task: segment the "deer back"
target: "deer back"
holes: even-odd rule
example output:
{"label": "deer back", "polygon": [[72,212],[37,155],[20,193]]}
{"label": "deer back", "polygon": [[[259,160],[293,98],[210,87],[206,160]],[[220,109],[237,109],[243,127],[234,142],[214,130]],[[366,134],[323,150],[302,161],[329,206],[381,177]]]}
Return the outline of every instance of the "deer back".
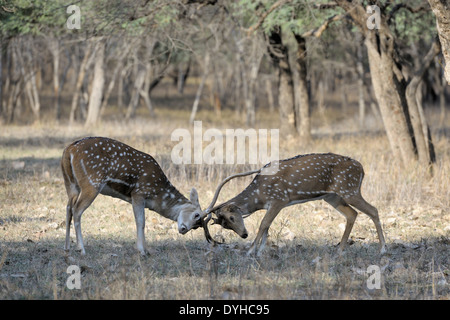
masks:
{"label": "deer back", "polygon": [[259,173],[247,187],[239,195],[226,202],[241,206],[245,205],[251,208],[250,213],[254,210],[265,208],[271,203],[276,202],[284,203],[288,205],[311,199],[318,198],[330,193],[335,193],[344,198],[356,195],[360,192],[361,182],[364,174],[361,163],[348,157],[329,153],[326,154],[315,154],[301,155],[291,158],[279,161],[276,173],[270,175],[266,175]]}
{"label": "deer back", "polygon": [[168,193],[169,198],[178,198],[179,194],[167,178],[157,162],[149,155],[113,139],[97,137],[89,137],[74,142],[65,149],[62,161],[63,171],[71,183],[77,184],[81,189],[94,187],[99,192],[114,196],[114,193],[126,200],[131,197],[133,193],[139,193],[146,197],[154,196],[162,192]]}

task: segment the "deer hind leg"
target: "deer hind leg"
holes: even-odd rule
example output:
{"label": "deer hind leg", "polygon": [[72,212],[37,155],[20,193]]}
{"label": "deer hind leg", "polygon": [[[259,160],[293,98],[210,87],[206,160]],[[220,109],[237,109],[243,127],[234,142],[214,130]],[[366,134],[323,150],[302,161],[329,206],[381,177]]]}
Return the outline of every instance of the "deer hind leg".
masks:
{"label": "deer hind leg", "polygon": [[85,251],[83,241],[81,230],[81,217],[83,213],[91,204],[94,200],[98,194],[98,191],[94,188],[90,188],[88,189],[83,189],[79,195],[75,203],[72,208],[72,212],[77,242],[77,249],[80,250],[82,255],[85,255]]}
{"label": "deer hind leg", "polygon": [[137,248],[141,255],[146,255],[145,244],[145,201],[143,198],[137,197],[133,197],[132,200],[132,204],[137,230]]}
{"label": "deer hind leg", "polygon": [[77,200],[80,193],[79,188],[76,182],[71,182],[69,178],[63,169],[63,174],[66,190],[68,197],[68,201],[66,209],[66,235],[64,251],[69,251],[70,247],[70,228],[72,220],[73,214],[73,207]]}
{"label": "deer hind leg", "polygon": [[69,251],[70,249],[70,230],[73,214],[73,207],[78,197],[79,193],[75,194],[68,194],[69,198],[68,203],[66,209],[66,235],[64,251]]}
{"label": "deer hind leg", "polygon": [[348,205],[345,202],[340,196],[335,195],[335,196],[331,198],[325,199],[325,201],[334,207],[339,212],[346,217],[346,224],[345,228],[344,233],[340,242],[338,252],[342,253],[345,248],[346,248],[349,236],[353,227],[355,221],[357,217],[357,212],[352,208]]}
{"label": "deer hind leg", "polygon": [[256,251],[256,255],[259,256],[261,253],[265,245],[267,239],[268,233],[270,226],[274,219],[278,214],[283,207],[282,205],[281,207],[275,206],[271,206],[267,211],[260,225],[258,233],[247,254],[248,256],[252,254]]}
{"label": "deer hind leg", "polygon": [[380,243],[380,253],[382,254],[386,252],[386,248],[385,241],[380,220],[379,218],[378,211],[375,207],[370,204],[359,194],[359,195],[345,199],[346,202],[362,212],[366,214],[371,218],[375,225]]}

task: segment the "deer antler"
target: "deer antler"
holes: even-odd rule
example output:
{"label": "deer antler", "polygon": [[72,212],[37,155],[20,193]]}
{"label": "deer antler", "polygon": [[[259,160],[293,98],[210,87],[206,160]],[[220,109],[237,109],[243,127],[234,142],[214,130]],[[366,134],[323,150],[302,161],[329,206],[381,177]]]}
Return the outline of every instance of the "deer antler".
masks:
{"label": "deer antler", "polygon": [[216,242],[211,236],[209,232],[209,230],[207,226],[208,223],[212,217],[212,212],[218,207],[214,208],[213,208],[218,198],[220,192],[223,186],[229,181],[233,179],[238,177],[247,176],[252,174],[261,172],[261,169],[257,169],[259,170],[255,170],[238,174],[232,175],[226,178],[221,182],[217,188],[213,198],[209,206],[203,211],[202,222],[202,226],[204,230],[205,234],[205,238],[206,238],[208,242],[212,242],[221,244],[220,242]]}

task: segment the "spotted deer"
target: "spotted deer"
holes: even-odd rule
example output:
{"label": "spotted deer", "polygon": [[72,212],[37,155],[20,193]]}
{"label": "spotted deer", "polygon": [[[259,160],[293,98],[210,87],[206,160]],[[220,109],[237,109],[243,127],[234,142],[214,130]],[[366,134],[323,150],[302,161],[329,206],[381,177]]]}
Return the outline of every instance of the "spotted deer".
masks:
{"label": "spotted deer", "polygon": [[[361,194],[361,185],[364,175],[363,167],[359,162],[348,157],[335,154],[329,153],[325,154],[315,154],[299,155],[289,159],[281,160],[273,167],[270,163],[259,170],[234,175],[227,178],[218,186],[212,202],[202,215],[203,223],[208,241],[212,239],[207,230],[207,224],[213,213],[218,217],[213,218],[214,222],[225,228],[233,230],[244,239],[249,235],[242,220],[261,208],[267,211],[261,223],[256,237],[249,250],[248,255],[255,253],[259,255],[264,247],[268,234],[269,227],[275,218],[282,209],[289,206],[315,200],[323,199],[346,217],[346,226],[339,247],[340,253],[346,247],[348,238],[351,231],[357,215],[355,208],[368,215],[374,221],[380,243],[381,253],[385,253],[385,241],[377,209],[364,200]],[[213,207],[224,184],[235,177],[248,175],[258,173],[251,183],[240,193],[231,199],[217,206]],[[278,168],[274,170],[269,168]]]}
{"label": "spotted deer", "polygon": [[189,200],[182,195],[170,182],[159,165],[153,157],[116,140],[100,137],[88,137],[74,142],[65,148],[62,157],[61,166],[68,199],[66,214],[66,230],[65,251],[70,250],[70,225],[73,217],[78,249],[85,255],[80,222],[81,216],[99,194],[105,195],[120,199],[132,204],[137,230],[137,249],[141,254],[145,255],[145,238],[144,234],[145,220],[145,208],[152,210],[167,218],[177,222],[179,232],[185,235],[190,229],[199,227],[202,212],[198,200],[198,195],[196,189],[192,188]]}

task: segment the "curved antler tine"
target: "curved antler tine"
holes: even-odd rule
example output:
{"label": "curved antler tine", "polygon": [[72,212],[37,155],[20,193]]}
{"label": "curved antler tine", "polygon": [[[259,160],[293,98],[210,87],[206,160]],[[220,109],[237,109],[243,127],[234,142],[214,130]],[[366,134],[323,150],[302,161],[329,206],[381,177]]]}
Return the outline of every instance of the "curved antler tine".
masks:
{"label": "curved antler tine", "polygon": [[229,181],[235,178],[250,175],[256,173],[258,173],[262,170],[260,169],[256,170],[232,175],[226,178],[221,182],[217,188],[213,198],[210,204],[204,212],[205,212],[205,216],[211,212],[212,212],[213,207],[217,200],[220,192],[223,186]]}
{"label": "curved antler tine", "polygon": [[220,192],[223,186],[229,181],[234,178],[239,177],[250,175],[256,173],[258,173],[262,170],[261,169],[255,170],[247,172],[236,174],[228,177],[223,180],[219,185],[215,193],[212,201],[208,207],[203,211],[202,222],[202,227],[203,227],[206,240],[210,243],[212,242],[215,244],[223,244],[223,242],[219,242],[213,239],[210,234],[209,231],[207,224],[211,220],[212,216],[213,208],[218,198]]}
{"label": "curved antler tine", "polygon": [[220,242],[213,239],[209,232],[207,225],[210,219],[211,219],[212,213],[209,213],[207,218],[202,221],[202,226],[204,230],[205,237],[208,242],[208,243],[212,243],[211,242],[216,245],[219,244],[223,244],[223,242]]}

